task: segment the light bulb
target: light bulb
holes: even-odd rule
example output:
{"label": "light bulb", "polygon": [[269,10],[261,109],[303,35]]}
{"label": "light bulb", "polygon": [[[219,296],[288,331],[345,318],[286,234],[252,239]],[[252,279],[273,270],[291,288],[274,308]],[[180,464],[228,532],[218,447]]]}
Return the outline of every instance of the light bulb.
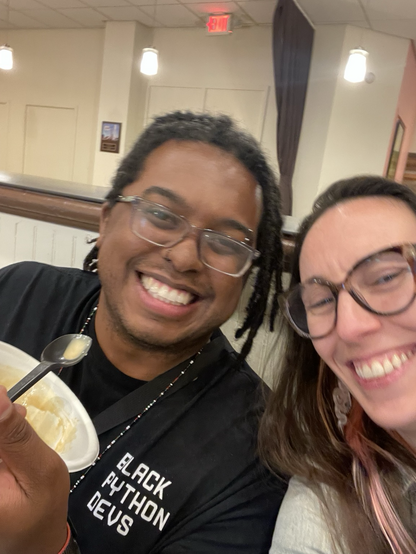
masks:
{"label": "light bulb", "polygon": [[144,48],[143,51],[140,68],[141,73],[148,75],[156,75],[158,71],[158,51],[153,48]]}
{"label": "light bulb", "polygon": [[344,79],[352,83],[356,83],[364,81],[367,69],[366,68],[366,61],[368,54],[368,52],[361,48],[359,48],[350,50],[349,58],[345,70],[344,75]]}
{"label": "light bulb", "polygon": [[2,45],[4,46],[0,46],[0,69],[7,70],[11,70],[13,67],[13,49],[11,48],[7,45]]}

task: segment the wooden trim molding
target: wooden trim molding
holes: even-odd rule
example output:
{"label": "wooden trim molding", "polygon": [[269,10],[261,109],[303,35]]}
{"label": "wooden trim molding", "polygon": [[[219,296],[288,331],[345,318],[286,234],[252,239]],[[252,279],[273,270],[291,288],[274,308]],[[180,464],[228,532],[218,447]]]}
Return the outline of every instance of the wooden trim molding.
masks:
{"label": "wooden trim molding", "polygon": [[[0,183],[0,212],[75,228],[91,231],[98,232],[102,202],[83,200],[59,195],[55,195],[48,192],[43,193],[20,188],[15,188]],[[283,235],[284,261],[284,271],[290,271],[290,261],[294,248],[294,237],[290,235]]]}
{"label": "wooden trim molding", "polygon": [[21,216],[33,219],[71,227],[83,229],[97,232],[99,227],[99,222],[101,207],[101,203],[42,193],[19,189],[6,186],[0,184],[0,212]]}

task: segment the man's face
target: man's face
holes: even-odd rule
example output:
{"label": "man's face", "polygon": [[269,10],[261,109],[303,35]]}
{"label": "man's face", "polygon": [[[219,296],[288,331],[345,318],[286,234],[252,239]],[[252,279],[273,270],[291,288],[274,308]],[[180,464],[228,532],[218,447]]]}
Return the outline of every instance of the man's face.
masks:
{"label": "man's face", "polygon": [[[197,238],[191,234],[171,248],[154,245],[134,235],[130,225],[132,209],[130,204],[118,203],[111,210],[104,208],[97,245],[99,249],[99,272],[102,288],[100,299],[100,310],[113,330],[143,347],[187,349],[193,345],[197,348],[209,339],[210,334],[228,319],[236,308],[244,283],[244,277],[231,277],[206,266],[198,259]],[[254,245],[261,212],[261,196],[260,189],[251,173],[234,157],[218,148],[203,143],[169,141],[151,153],[139,178],[123,190],[124,195],[135,195],[165,206],[178,215],[185,216],[193,226],[221,231],[239,240],[244,240],[246,234],[239,229],[246,228],[253,230]]]}

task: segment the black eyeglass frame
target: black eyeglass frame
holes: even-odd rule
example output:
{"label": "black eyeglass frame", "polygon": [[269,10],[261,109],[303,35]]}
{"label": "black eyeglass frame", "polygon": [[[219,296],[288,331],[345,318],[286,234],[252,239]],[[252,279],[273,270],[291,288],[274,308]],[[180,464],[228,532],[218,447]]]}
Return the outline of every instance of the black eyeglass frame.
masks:
{"label": "black eyeglass frame", "polygon": [[[348,282],[351,275],[359,266],[370,261],[377,256],[390,252],[395,252],[400,254],[406,261],[409,266],[414,278],[416,277],[416,244],[408,243],[389,247],[378,251],[365,257],[357,262],[348,272],[343,282],[338,284],[319,278],[312,278],[303,283],[299,283],[287,291],[279,295],[278,301],[282,312],[293,329],[302,337],[314,340],[324,338],[330,334],[336,326],[337,321],[338,297],[341,290],[345,290],[361,307],[371,313],[381,316],[386,316],[397,315],[407,310],[414,301],[416,297],[416,287],[411,299],[404,307],[392,312],[381,312],[373,309],[353,288],[348,286]],[[305,284],[310,284],[314,283],[328,287],[334,296],[335,302],[334,322],[330,330],[322,335],[317,336],[313,336],[301,330],[294,321],[290,313],[288,301],[293,292],[297,290],[302,289]]]}
{"label": "black eyeglass frame", "polygon": [[[242,241],[236,239],[224,233],[210,229],[203,229],[191,224],[185,216],[177,214],[165,206],[161,204],[148,200],[136,195],[130,196],[118,195],[113,202],[130,203],[132,207],[132,216],[130,222],[131,229],[133,233],[140,238],[154,245],[169,248],[178,244],[193,232],[197,237],[198,255],[201,262],[206,266],[214,270],[226,275],[237,278],[243,276],[248,270],[255,260],[259,258],[261,254],[258,250]],[[163,209],[183,221],[186,225],[188,231],[181,236],[178,240],[163,244],[158,243],[140,235],[134,231],[133,226],[134,211],[139,209],[140,201]],[[226,238],[242,247],[248,251],[248,255],[247,260],[242,269],[237,273],[231,273],[223,271],[212,266],[207,263],[202,259],[200,251],[200,237],[203,232],[215,233],[215,234]],[[246,237],[243,241],[252,242],[253,237]],[[247,230],[252,234],[254,234],[252,229]]]}

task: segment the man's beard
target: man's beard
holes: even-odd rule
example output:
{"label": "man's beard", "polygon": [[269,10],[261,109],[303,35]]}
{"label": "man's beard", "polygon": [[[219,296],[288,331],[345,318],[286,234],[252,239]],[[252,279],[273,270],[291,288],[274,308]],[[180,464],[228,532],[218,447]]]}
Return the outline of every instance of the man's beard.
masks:
{"label": "man's beard", "polygon": [[105,302],[110,321],[110,324],[112,328],[122,339],[136,348],[149,352],[169,354],[177,356],[187,355],[188,356],[198,351],[201,347],[201,342],[204,338],[208,341],[214,329],[199,329],[198,335],[191,335],[188,333],[185,337],[172,341],[164,341],[151,334],[140,333],[138,330],[131,328],[125,320],[119,310],[110,303],[106,297]]}

